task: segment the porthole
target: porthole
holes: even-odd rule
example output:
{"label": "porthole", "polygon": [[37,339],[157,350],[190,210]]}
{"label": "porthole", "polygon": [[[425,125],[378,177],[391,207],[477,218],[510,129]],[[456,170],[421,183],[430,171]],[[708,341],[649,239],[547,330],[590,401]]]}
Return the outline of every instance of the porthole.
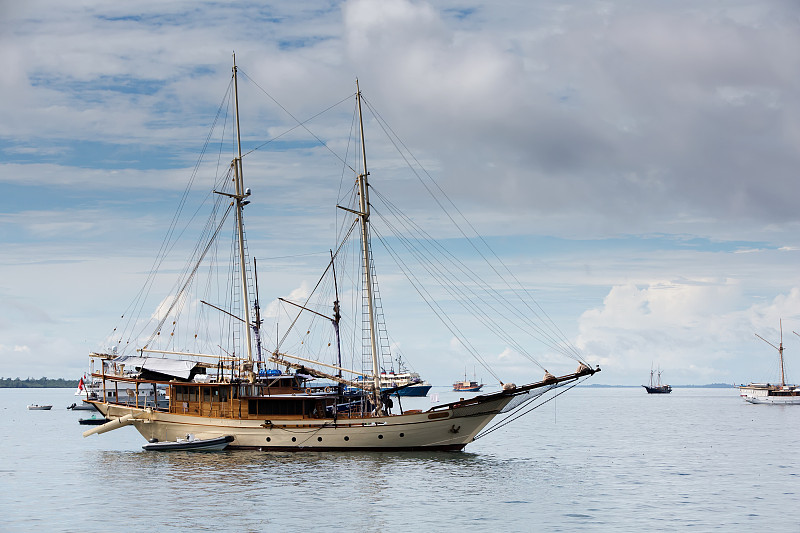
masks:
{"label": "porthole", "polygon": [[383,435],[379,434],[378,437],[379,439],[383,439]]}
{"label": "porthole", "polygon": [[349,441],[349,436],[345,436],[344,439],[345,441]]}
{"label": "porthole", "polygon": [[266,441],[269,442],[271,442],[271,437],[266,437]]}
{"label": "porthole", "polygon": [[318,440],[320,442],[323,440],[322,437],[318,437],[317,441]]}
{"label": "porthole", "polygon": [[292,437],[292,442],[296,442],[297,438],[296,440],[296,437]]}
{"label": "porthole", "polygon": [[400,437],[404,437],[404,433],[401,432],[399,435]]}

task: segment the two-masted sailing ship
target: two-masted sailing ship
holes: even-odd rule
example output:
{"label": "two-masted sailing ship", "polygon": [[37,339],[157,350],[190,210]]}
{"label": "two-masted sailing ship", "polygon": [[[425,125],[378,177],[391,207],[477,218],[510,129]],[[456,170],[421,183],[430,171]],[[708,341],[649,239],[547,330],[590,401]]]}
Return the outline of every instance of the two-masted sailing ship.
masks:
{"label": "two-masted sailing ship", "polygon": [[453,385],[453,391],[458,392],[479,392],[485,384],[479,383],[476,379],[469,380],[465,371],[464,379],[462,380],[455,381]]}
{"label": "two-masted sailing ship", "polygon": [[[754,335],[776,349],[779,355],[780,377],[780,384],[766,383],[751,383],[747,385],[743,385],[739,387],[741,397],[749,403],[756,404],[787,405],[800,404],[800,386],[787,384],[785,376],[784,355],[784,348],[782,340],[782,319],[779,323],[780,339],[778,346],[777,346],[757,334]],[[797,335],[800,336],[797,332],[793,332]]]}
{"label": "two-masted sailing ship", "polygon": [[[92,389],[97,394],[88,400],[110,421],[83,433],[87,436],[131,425],[150,443],[195,439],[224,439],[230,449],[291,450],[461,450],[476,438],[569,388],[598,371],[576,356],[577,370],[558,376],[545,372],[545,379],[523,385],[500,381],[500,391],[418,410],[404,410],[392,400],[405,385],[385,387],[390,342],[384,320],[371,243],[374,232],[372,195],[376,193],[367,168],[362,105],[368,106],[356,82],[353,116],[357,134],[350,205],[336,205],[343,218],[341,237],[327,254],[331,258],[312,296],[326,289],[327,307],[312,304],[310,295],[300,302],[279,298],[290,326],[268,347],[258,295],[256,267],[246,242],[244,210],[254,197],[245,185],[239,110],[239,76],[244,75],[234,61],[228,99],[235,134],[232,163],[214,185],[212,214],[170,300],[165,298],[150,319],[156,323],[147,337],[138,319],[124,316],[127,340],[117,328],[107,342],[115,342],[113,349],[93,353]],[[226,232],[233,237],[229,260],[203,266],[222,247],[218,242]],[[479,321],[491,322],[496,331],[506,331],[494,323],[506,309],[488,307],[472,311]],[[355,266],[354,291],[343,296],[340,284],[344,262]],[[215,273],[229,266],[222,289],[197,281],[202,273]],[[364,327],[345,329],[343,305],[353,301],[352,322]],[[205,321],[206,326],[181,329],[186,314]],[[326,332],[328,341],[311,345],[311,330]],[[518,317],[528,321],[536,312],[530,308]],[[297,335],[293,351],[286,348],[291,335]],[[232,232],[222,230],[232,217]],[[448,323],[451,332],[460,332],[453,323]],[[514,344],[517,350],[526,353],[522,344]],[[495,292],[509,304],[507,295]],[[343,243],[357,241],[350,249]],[[412,219],[403,221],[416,228]],[[394,259],[402,264],[404,255]]]}
{"label": "two-masted sailing ship", "polygon": [[670,385],[661,383],[661,378],[662,372],[659,367],[657,371],[657,378],[655,378],[656,371],[654,371],[651,366],[649,385],[642,385],[646,390],[648,394],[667,394],[672,392],[672,388]]}

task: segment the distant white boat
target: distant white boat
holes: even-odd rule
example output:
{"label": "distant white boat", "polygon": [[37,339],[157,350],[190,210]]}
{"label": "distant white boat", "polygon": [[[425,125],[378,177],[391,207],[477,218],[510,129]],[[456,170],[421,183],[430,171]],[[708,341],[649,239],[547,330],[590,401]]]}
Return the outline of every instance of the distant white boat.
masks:
{"label": "distant white boat", "polygon": [[[800,386],[786,384],[783,353],[784,349],[782,342],[782,320],[780,323],[780,341],[778,347],[757,334],[756,336],[777,350],[779,354],[780,367],[781,371],[781,381],[780,385],[767,383],[751,383],[745,386],[740,386],[740,396],[746,401],[753,404],[788,405],[800,405]],[[797,332],[793,332],[797,335],[800,336]]]}
{"label": "distant white boat", "polygon": [[48,410],[52,409],[52,405],[43,405],[33,404],[27,406],[28,410]]}

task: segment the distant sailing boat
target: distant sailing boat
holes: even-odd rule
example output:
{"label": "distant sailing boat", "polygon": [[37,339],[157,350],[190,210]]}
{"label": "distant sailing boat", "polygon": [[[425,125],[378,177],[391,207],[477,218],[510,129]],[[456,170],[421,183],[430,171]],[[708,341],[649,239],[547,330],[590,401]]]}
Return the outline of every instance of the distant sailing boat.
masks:
{"label": "distant sailing boat", "polygon": [[462,381],[456,381],[453,386],[453,391],[460,392],[479,392],[484,385],[485,384],[480,383],[474,379],[469,381],[465,371],[464,380]]}
{"label": "distant sailing boat", "polygon": [[[384,322],[371,243],[373,235],[387,242],[372,224],[372,213],[388,223],[419,227],[401,211],[391,212],[389,221],[369,199],[373,195],[390,209],[394,207],[368,180],[361,93],[356,83],[355,105],[356,161],[345,166],[354,172],[353,188],[347,193],[348,206],[338,206],[343,212],[337,244],[317,286],[302,303],[277,300],[298,308],[281,338],[262,355],[262,320],[259,312],[255,269],[246,244],[243,216],[245,206],[251,203],[251,190],[245,187],[239,123],[238,72],[234,59],[231,92],[235,139],[219,146],[233,146],[235,154],[225,176],[218,176],[213,191],[214,205],[200,241],[175,287],[173,298],[164,300],[151,319],[130,318],[112,333],[116,346],[103,353],[91,353],[92,361],[100,359],[100,370],[91,374],[98,398],[89,400],[110,422],[84,432],[84,437],[131,425],[148,441],[177,443],[189,433],[200,440],[223,439],[229,447],[268,450],[460,450],[473,440],[544,403],[549,398],[600,370],[591,368],[552,324],[542,321],[553,347],[579,363],[576,371],[556,377],[545,370],[544,380],[519,386],[500,381],[501,391],[418,410],[392,412],[395,393],[412,382],[385,389],[380,376],[386,375],[391,343]],[[482,290],[483,305],[474,307],[474,297],[464,298],[471,315],[491,324],[502,340],[542,368],[498,323],[510,306],[506,294],[527,294],[510,286],[494,293],[474,276],[463,285]],[[430,272],[453,286],[453,272],[473,273],[462,263],[449,272]],[[540,317],[530,305],[513,316],[528,322]],[[340,298],[339,280],[353,283],[345,297]],[[410,253],[392,255],[401,270]],[[490,371],[474,345],[463,344]],[[219,245],[216,238],[230,234],[232,246]],[[445,323],[457,338],[461,332],[453,322]],[[345,276],[336,273],[347,265],[356,270]],[[230,214],[233,218],[232,231],[222,231]],[[361,369],[348,368],[345,361],[360,361]],[[415,287],[429,306],[439,304],[424,298],[424,287]],[[431,235],[420,233],[419,242],[431,243]],[[229,258],[218,260],[215,253],[229,250]],[[508,412],[507,417],[488,428],[495,417]],[[488,297],[503,298],[503,304],[490,304]],[[157,400],[159,391],[164,391],[165,404]],[[344,391],[353,388],[361,392],[355,396]],[[332,313],[319,312],[332,303]],[[149,336],[143,335],[145,327],[152,327]],[[173,246],[163,245],[164,255]],[[206,302],[213,297],[220,305]],[[343,313],[346,304],[354,309]]]}
{"label": "distant sailing boat", "polygon": [[[785,379],[784,356],[783,358],[784,347],[782,341],[782,320],[779,321],[780,337],[779,345],[776,346],[759,335],[754,334],[760,339],[774,348],[778,351],[781,376],[781,380],[780,385],[767,383],[751,383],[746,386],[740,386],[740,396],[746,401],[753,404],[789,405],[800,404],[800,386],[794,385],[787,385]],[[798,333],[793,331],[796,335],[800,336]]]}
{"label": "distant sailing boat", "polygon": [[661,380],[661,376],[662,372],[659,367],[657,374],[657,380],[654,384],[654,371],[651,366],[650,379],[650,385],[642,385],[646,390],[648,394],[669,394],[672,390],[671,386],[667,384],[662,385]]}

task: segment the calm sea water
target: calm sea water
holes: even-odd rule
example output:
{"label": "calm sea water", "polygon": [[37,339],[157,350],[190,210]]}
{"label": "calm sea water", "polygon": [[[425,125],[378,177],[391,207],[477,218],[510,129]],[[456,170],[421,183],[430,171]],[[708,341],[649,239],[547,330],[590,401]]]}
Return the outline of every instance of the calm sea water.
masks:
{"label": "calm sea water", "polygon": [[[243,451],[154,453],[142,451],[143,438],[131,427],[84,439],[78,419],[92,414],[65,410],[75,399],[70,389],[0,389],[0,531],[359,531],[625,531],[800,530],[800,406],[756,406],[741,402],[736,389],[675,389],[671,395],[649,396],[641,389],[606,389],[576,388],[516,422],[469,445],[463,453],[270,453]],[[29,403],[53,403],[53,411],[27,411]],[[405,408],[427,407],[429,398],[404,400]],[[455,399],[457,394],[435,386],[441,401]]]}

